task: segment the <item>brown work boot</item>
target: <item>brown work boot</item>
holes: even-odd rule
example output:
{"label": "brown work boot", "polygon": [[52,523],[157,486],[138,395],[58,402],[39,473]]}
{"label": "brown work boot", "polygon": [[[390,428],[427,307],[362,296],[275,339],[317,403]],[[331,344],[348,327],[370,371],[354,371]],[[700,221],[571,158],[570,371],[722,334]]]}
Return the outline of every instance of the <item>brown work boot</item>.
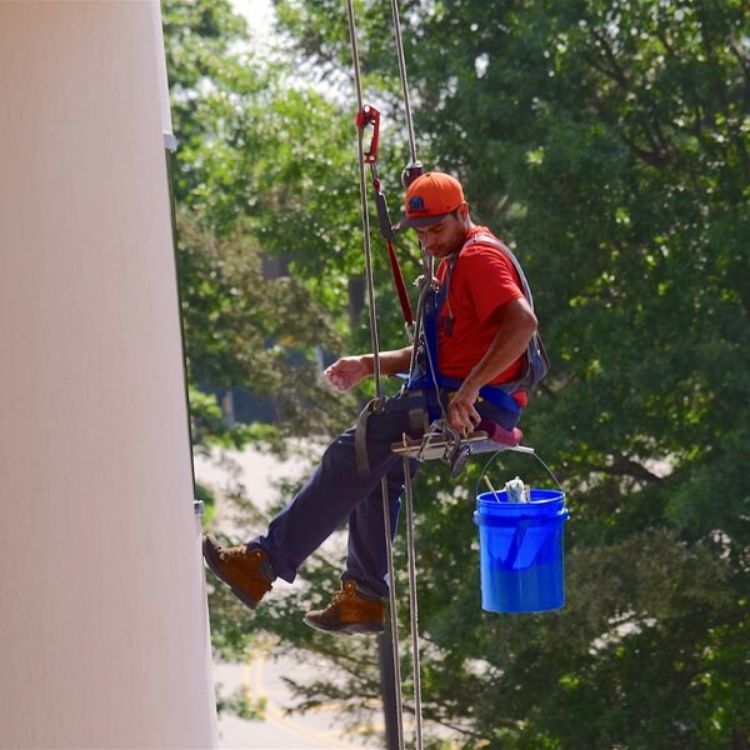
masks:
{"label": "brown work boot", "polygon": [[344,580],[342,584],[342,588],[335,596],[332,603],[325,609],[308,612],[304,618],[304,622],[313,628],[326,632],[352,634],[356,633],[369,634],[376,634],[384,631],[384,604],[380,598],[364,594],[358,589],[357,584],[354,580]]}
{"label": "brown work boot", "polygon": [[212,535],[206,535],[203,542],[203,552],[206,563],[216,576],[229,585],[234,595],[253,610],[265,594],[272,588],[271,583],[275,577],[272,567],[264,551],[258,547],[249,549],[245,544],[223,549]]}

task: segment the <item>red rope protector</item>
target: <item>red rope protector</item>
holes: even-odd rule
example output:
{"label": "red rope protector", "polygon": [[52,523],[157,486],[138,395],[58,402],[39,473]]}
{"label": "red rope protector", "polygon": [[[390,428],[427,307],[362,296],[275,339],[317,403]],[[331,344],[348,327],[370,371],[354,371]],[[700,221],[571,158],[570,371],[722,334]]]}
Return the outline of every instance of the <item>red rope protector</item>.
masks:
{"label": "red rope protector", "polygon": [[407,325],[411,326],[414,322],[412,309],[399,263],[391,240],[387,240],[387,246],[392,273],[404,319]]}
{"label": "red rope protector", "polygon": [[413,313],[400,266],[392,241],[394,236],[385,199],[377,173],[377,160],[379,140],[380,112],[374,107],[366,104],[357,113],[355,117],[355,124],[361,131],[370,124],[374,128],[369,149],[363,155],[363,162],[370,165],[373,179],[373,184],[381,234],[386,241],[390,265],[394,282],[405,322],[410,327],[414,322]]}

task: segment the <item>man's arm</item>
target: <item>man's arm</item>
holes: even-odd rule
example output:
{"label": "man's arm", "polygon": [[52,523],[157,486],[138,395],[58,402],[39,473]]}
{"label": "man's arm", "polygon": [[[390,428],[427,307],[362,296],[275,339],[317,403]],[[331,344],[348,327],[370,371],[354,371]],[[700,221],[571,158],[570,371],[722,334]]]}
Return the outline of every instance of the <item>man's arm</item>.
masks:
{"label": "man's arm", "polygon": [[[333,386],[343,391],[351,389],[365,378],[373,374],[374,370],[374,357],[372,353],[345,357],[339,359],[325,370],[324,375]],[[400,372],[408,371],[410,365],[412,346],[397,350],[381,352],[379,356],[380,371],[384,375],[394,375]]]}
{"label": "man's arm", "polygon": [[524,297],[519,297],[501,306],[495,316],[498,332],[484,355],[467,376],[449,404],[448,411],[448,419],[451,425],[460,431],[472,431],[481,419],[474,405],[479,395],[480,388],[489,383],[509,366],[525,352],[529,342],[537,327],[537,319]]}

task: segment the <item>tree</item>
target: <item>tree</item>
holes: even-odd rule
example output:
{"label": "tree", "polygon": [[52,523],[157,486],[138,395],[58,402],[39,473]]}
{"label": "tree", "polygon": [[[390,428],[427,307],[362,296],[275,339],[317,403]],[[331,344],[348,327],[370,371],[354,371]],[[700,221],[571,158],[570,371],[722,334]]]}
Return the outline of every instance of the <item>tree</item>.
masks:
{"label": "tree", "polygon": [[[164,3],[165,35],[175,131],[180,143],[173,165],[174,194],[177,202],[178,264],[190,380],[196,386],[244,387],[275,400],[281,434],[305,434],[327,429],[340,411],[328,390],[320,387],[316,371],[320,351],[335,352],[342,348],[343,307],[347,302],[349,258],[357,248],[345,223],[356,209],[343,200],[343,178],[322,180],[323,173],[332,177],[343,161],[346,140],[343,127],[331,129],[334,107],[309,89],[286,89],[287,73],[283,66],[254,62],[250,54],[239,52],[248,35],[244,22],[234,15],[228,2],[196,4]],[[280,256],[291,266],[291,276],[269,280],[263,273],[263,257]],[[239,428],[232,436],[239,446],[247,432]]]}

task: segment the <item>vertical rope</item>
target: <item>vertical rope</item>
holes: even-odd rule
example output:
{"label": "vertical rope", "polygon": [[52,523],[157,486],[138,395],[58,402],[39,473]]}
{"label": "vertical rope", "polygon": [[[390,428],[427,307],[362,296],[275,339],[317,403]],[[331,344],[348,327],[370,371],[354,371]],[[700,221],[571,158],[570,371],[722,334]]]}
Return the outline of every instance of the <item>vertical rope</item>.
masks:
{"label": "vertical rope", "polygon": [[391,0],[391,9],[397,53],[402,92],[409,145],[410,164],[416,164],[417,160],[415,136],[412,117],[410,98],[401,30],[400,17],[398,6],[398,0]]}
{"label": "vertical rope", "polygon": [[403,466],[405,485],[406,511],[406,531],[407,539],[410,609],[410,616],[413,662],[415,713],[415,750],[423,750],[422,724],[421,685],[421,673],[419,644],[418,611],[416,572],[416,555],[414,538],[413,497],[409,457],[403,456]]}
{"label": "vertical rope", "polygon": [[[404,750],[403,717],[403,699],[400,670],[400,660],[398,640],[398,623],[395,592],[395,580],[392,544],[392,532],[390,520],[390,504],[386,477],[382,477],[381,482],[385,536],[388,564],[390,625],[396,701],[396,716],[398,743],[398,750]],[[363,231],[366,274],[369,302],[369,314],[373,360],[373,371],[377,398],[382,397],[379,349],[370,240],[370,232],[366,188],[363,137],[363,130],[358,127],[358,159],[362,224]],[[361,78],[353,4],[353,0],[347,0],[346,6],[358,109],[359,113],[363,108]]]}
{"label": "vertical rope", "polygon": [[[376,396],[381,397],[380,366],[379,346],[372,266],[369,217],[367,200],[363,136],[363,132],[361,128],[357,128],[358,136],[357,140],[361,213],[364,244],[366,282],[368,293],[371,344],[373,355],[373,373],[375,382]],[[354,72],[355,86],[358,107],[358,111],[362,110],[363,103],[361,81],[361,75],[356,37],[353,4],[352,0],[347,0],[347,14]]]}
{"label": "vertical rope", "polygon": [[[409,459],[404,457],[403,462],[406,502],[406,526],[409,581],[410,615],[415,708],[415,750],[422,750],[423,746],[422,729],[421,678],[417,599],[416,569],[413,510],[413,496]],[[398,61],[409,147],[410,166],[417,167],[421,170],[421,166],[417,160],[416,144],[401,27],[398,0],[391,0],[391,10]],[[421,247],[427,287],[431,284],[433,272],[433,262],[431,256]],[[411,372],[414,364],[419,338],[415,331]],[[418,330],[422,321],[418,313],[419,320],[415,326]]]}
{"label": "vertical rope", "polygon": [[396,699],[396,723],[398,742],[398,750],[404,750],[403,707],[403,696],[400,663],[400,658],[398,634],[398,622],[395,592],[395,571],[392,540],[392,529],[390,521],[390,503],[388,495],[387,480],[385,476],[381,480],[381,486],[386,544],[389,587],[390,636],[394,669],[394,687]]}

